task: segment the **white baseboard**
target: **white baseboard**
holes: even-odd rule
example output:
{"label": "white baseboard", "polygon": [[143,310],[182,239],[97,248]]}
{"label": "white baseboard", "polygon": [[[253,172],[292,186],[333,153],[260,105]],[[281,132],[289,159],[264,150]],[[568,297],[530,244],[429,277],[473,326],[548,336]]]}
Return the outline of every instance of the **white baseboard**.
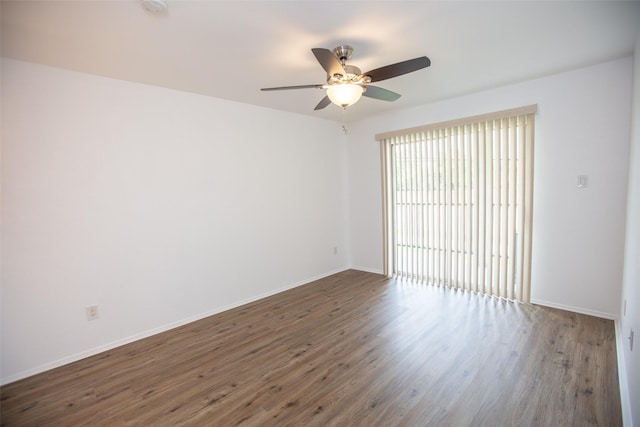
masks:
{"label": "white baseboard", "polygon": [[630,398],[629,395],[629,387],[624,354],[624,345],[626,344],[626,340],[621,329],[621,323],[619,320],[615,320],[615,326],[616,348],[617,358],[618,374],[623,423],[623,427],[632,427],[633,423]]}
{"label": "white baseboard", "polygon": [[352,269],[367,272],[371,273],[380,274],[384,274],[384,272],[382,270],[374,269],[366,267],[356,266],[353,265],[349,268]]}
{"label": "white baseboard", "polygon": [[531,299],[531,303],[534,304],[573,312],[592,316],[612,320],[617,320],[617,314],[608,313],[595,310],[588,309],[551,302],[542,300]]}
{"label": "white baseboard", "polygon": [[296,282],[259,295],[242,300],[223,306],[192,316],[118,340],[96,347],[26,370],[10,376],[0,379],[0,385],[4,385],[41,373],[115,348],[164,332],[243,305],[298,287],[349,269],[351,268],[347,266],[341,268]]}

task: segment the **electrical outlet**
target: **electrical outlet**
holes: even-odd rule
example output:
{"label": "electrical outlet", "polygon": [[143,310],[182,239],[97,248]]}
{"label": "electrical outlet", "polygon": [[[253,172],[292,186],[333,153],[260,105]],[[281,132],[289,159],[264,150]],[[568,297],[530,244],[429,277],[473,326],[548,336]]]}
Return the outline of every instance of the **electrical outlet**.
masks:
{"label": "electrical outlet", "polygon": [[338,253],[338,248],[336,245],[333,249],[334,256],[335,255],[339,254]]}
{"label": "electrical outlet", "polygon": [[633,351],[634,333],[633,329],[631,329],[630,336],[629,335],[630,345],[630,351]]}
{"label": "electrical outlet", "polygon": [[87,320],[90,321],[95,320],[99,318],[98,306],[97,305],[94,305],[86,307],[86,312]]}

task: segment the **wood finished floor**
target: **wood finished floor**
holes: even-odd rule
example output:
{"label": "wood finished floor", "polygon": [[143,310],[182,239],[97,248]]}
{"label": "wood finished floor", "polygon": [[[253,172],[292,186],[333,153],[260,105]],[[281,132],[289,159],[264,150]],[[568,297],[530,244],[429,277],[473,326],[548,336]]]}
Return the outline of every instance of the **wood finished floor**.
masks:
{"label": "wood finished floor", "polygon": [[2,426],[101,426],[124,425],[147,426],[272,426],[622,426],[619,395],[613,321],[568,312],[402,282],[359,271],[348,271],[2,387],[0,388]]}

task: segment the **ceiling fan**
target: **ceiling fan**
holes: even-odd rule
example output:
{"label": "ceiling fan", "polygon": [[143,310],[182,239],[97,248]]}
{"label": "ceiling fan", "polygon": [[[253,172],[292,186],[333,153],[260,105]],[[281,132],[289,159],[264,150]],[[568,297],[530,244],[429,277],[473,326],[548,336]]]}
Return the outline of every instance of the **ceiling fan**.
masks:
{"label": "ceiling fan", "polygon": [[333,103],[344,108],[353,104],[359,100],[361,96],[387,101],[396,101],[401,95],[383,88],[370,85],[370,83],[377,82],[402,75],[428,67],[432,62],[425,56],[412,59],[385,66],[363,73],[358,67],[346,64],[346,61],[351,59],[354,50],[351,46],[343,45],[336,47],[333,51],[322,48],[315,48],[311,49],[315,57],[327,73],[327,84],[318,84],[291,86],[263,88],[260,90],[267,91],[314,88],[327,89],[326,95],[316,106],[314,110],[320,110]]}

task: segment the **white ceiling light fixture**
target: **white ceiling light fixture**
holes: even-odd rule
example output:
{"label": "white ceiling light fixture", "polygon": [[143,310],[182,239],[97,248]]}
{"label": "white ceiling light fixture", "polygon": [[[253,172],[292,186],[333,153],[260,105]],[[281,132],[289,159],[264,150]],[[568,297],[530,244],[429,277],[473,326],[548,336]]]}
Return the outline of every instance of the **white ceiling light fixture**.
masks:
{"label": "white ceiling light fixture", "polygon": [[335,84],[327,88],[327,95],[333,104],[340,106],[345,108],[354,104],[360,99],[364,91],[364,87],[358,84],[346,83],[341,84]]}
{"label": "white ceiling light fixture", "polygon": [[168,7],[166,0],[141,0],[141,4],[143,8],[149,12],[156,14],[162,13],[166,11]]}

